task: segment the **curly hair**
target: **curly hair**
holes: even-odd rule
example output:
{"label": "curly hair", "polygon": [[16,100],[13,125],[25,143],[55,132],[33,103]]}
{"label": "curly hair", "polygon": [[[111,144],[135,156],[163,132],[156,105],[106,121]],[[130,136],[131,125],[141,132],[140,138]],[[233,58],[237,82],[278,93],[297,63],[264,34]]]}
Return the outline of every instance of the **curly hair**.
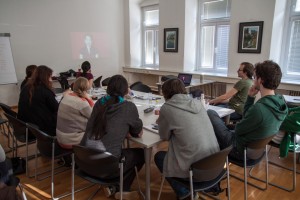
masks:
{"label": "curly hair", "polygon": [[255,69],[256,79],[261,78],[262,84],[265,88],[269,89],[274,90],[278,87],[281,81],[282,75],[281,69],[279,65],[276,63],[270,60],[267,60],[261,63],[260,62],[255,64]]}

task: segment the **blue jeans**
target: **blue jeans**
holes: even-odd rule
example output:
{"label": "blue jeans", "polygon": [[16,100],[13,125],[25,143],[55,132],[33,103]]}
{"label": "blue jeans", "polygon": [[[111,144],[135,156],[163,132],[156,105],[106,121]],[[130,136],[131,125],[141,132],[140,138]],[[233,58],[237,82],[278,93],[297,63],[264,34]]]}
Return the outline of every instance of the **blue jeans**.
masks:
{"label": "blue jeans", "polygon": [[219,144],[220,148],[220,149],[224,149],[229,146],[233,144],[233,148],[229,155],[229,157],[232,157],[239,160],[243,160],[243,153],[238,151],[236,148],[235,141],[235,132],[228,129],[224,122],[214,110],[209,110],[211,109],[207,110],[207,113],[213,126],[215,134]]}
{"label": "blue jeans", "polygon": [[[179,199],[190,195],[190,190],[184,185],[169,177],[166,177],[166,179],[176,194]],[[154,160],[157,166],[161,173],[163,173],[163,165],[164,159],[166,155],[167,152],[165,151],[160,151],[155,154]],[[187,180],[188,182],[188,179]]]}

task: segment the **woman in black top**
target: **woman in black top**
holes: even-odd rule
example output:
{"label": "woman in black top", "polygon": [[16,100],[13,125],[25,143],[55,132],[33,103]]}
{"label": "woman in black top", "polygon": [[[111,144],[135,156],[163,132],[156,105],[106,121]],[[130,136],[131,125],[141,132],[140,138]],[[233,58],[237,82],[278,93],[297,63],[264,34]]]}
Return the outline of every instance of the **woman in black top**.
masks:
{"label": "woman in black top", "polygon": [[33,74],[31,79],[28,82],[23,89],[20,94],[18,106],[18,118],[23,121],[37,125],[39,129],[50,135],[56,135],[56,125],[57,119],[58,103],[52,90],[52,69],[46,66],[41,65],[37,67]]}

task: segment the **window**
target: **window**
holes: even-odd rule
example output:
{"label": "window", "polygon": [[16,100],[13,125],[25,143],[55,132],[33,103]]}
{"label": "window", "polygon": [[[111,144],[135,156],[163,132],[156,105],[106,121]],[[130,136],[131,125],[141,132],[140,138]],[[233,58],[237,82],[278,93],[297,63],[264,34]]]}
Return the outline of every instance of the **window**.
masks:
{"label": "window", "polygon": [[230,0],[200,0],[199,13],[199,17],[200,21],[199,26],[199,32],[198,37],[199,43],[197,61],[197,70],[205,72],[212,72],[227,73],[228,65],[229,34],[230,28],[229,24],[230,20]]}
{"label": "window", "polygon": [[158,6],[149,6],[143,8],[143,64],[144,66],[157,67],[159,63],[159,56],[158,39],[158,35],[159,17],[159,13]]}
{"label": "window", "polygon": [[299,66],[300,60],[300,0],[291,0],[291,6],[287,6],[288,12],[287,10],[288,19],[287,17],[288,22],[288,26],[286,36],[286,40],[283,40],[286,45],[285,51],[283,55],[281,60],[283,73],[284,78],[294,78],[299,79],[300,73],[300,64]]}

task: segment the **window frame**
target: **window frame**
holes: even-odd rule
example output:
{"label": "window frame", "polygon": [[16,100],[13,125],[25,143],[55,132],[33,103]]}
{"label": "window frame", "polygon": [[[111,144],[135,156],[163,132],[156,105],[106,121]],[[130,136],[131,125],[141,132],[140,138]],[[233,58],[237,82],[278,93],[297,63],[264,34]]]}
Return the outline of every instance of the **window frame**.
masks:
{"label": "window frame", "polygon": [[[147,11],[156,10],[159,12],[159,8],[158,4],[154,5],[153,5],[142,7],[142,66],[147,67],[158,68],[159,64],[159,43],[158,39],[159,29],[159,23],[156,25],[147,26],[144,24],[145,18],[145,14]],[[146,32],[149,31],[153,31],[153,64],[146,64]]]}
{"label": "window frame", "polygon": [[[228,38],[230,35],[230,27],[231,7],[231,0],[228,0],[229,13],[229,17],[218,18],[210,19],[202,19],[203,14],[204,10],[204,6],[203,8],[204,3],[216,1],[217,0],[199,0],[198,8],[197,27],[198,32],[197,37],[197,47],[196,66],[195,71],[212,73],[216,73],[227,74],[228,68],[228,64],[225,69],[218,69],[216,65],[216,51],[217,47],[218,31],[217,31],[219,26],[223,26],[225,25],[229,27],[229,31]],[[209,68],[202,66],[202,61],[201,54],[202,54],[201,50],[202,30],[203,26],[213,26],[215,27],[214,40],[214,48],[213,63],[212,68]],[[229,49],[229,43],[228,44],[228,51]],[[228,40],[229,41],[229,37]]]}
{"label": "window frame", "polygon": [[288,60],[290,47],[291,41],[290,43],[291,38],[293,22],[296,21],[300,20],[300,12],[296,13],[297,12],[293,12],[293,5],[298,1],[296,0],[289,0],[291,1],[287,1],[286,10],[286,15],[284,21],[285,21],[283,38],[282,43],[282,52],[280,56],[280,64],[282,69],[283,79],[294,79],[292,80],[299,79],[300,77],[300,72],[294,72],[289,73],[288,70]]}

